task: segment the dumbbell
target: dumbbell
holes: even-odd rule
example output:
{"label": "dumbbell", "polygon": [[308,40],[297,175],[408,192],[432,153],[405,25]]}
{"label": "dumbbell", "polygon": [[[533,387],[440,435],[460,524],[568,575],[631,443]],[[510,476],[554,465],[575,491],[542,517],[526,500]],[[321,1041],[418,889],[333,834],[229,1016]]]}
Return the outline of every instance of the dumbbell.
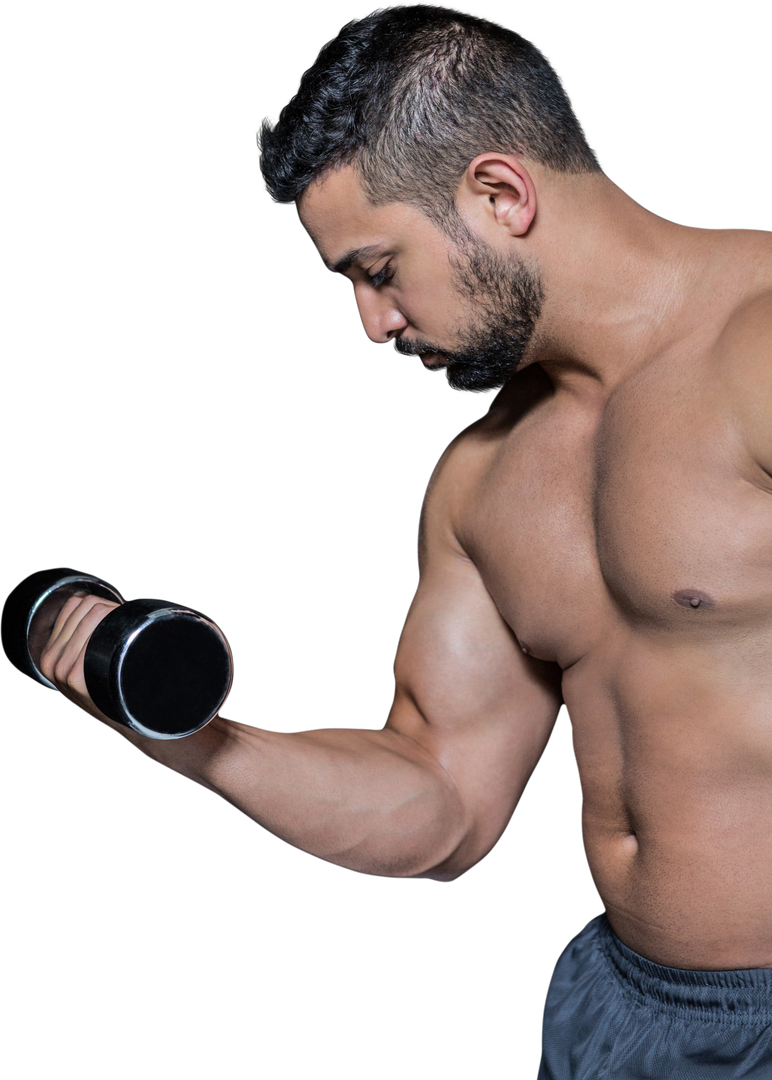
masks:
{"label": "dumbbell", "polygon": [[40,657],[60,611],[71,596],[95,595],[121,605],[108,612],[92,633],[85,649],[84,670],[87,689],[94,703],[107,717],[148,737],[167,740],[184,737],[198,731],[217,714],[229,691],[232,679],[232,655],[221,629],[203,614],[185,606],[159,600],[141,599],[125,602],[119,591],[101,578],[64,568],[36,572],[20,583],[7,598],[2,615],[2,645],[10,661],[25,674],[48,687],[57,689],[39,670]]}

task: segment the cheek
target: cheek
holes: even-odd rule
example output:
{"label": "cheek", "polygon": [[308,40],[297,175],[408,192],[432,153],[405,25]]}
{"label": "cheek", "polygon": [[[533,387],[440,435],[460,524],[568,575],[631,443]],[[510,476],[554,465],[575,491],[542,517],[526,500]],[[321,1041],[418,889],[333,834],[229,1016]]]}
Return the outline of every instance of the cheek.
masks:
{"label": "cheek", "polygon": [[412,326],[428,339],[462,326],[471,314],[469,300],[454,289],[449,281],[432,281],[424,280],[402,294],[399,301],[402,313]]}

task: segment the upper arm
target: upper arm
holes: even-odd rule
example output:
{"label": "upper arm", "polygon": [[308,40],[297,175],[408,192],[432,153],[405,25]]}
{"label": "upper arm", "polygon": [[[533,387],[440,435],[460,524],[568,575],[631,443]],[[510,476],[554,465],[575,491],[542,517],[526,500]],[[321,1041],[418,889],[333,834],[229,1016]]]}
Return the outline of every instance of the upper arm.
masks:
{"label": "upper arm", "polygon": [[416,741],[438,761],[457,791],[464,818],[463,840],[448,862],[449,872],[461,872],[483,857],[500,837],[547,742],[561,704],[560,672],[557,666],[525,656],[487,590],[478,571],[457,540],[453,520],[458,511],[457,464],[452,451],[440,465],[428,493],[422,520],[420,583],[404,627],[395,663],[396,695],[387,726]]}

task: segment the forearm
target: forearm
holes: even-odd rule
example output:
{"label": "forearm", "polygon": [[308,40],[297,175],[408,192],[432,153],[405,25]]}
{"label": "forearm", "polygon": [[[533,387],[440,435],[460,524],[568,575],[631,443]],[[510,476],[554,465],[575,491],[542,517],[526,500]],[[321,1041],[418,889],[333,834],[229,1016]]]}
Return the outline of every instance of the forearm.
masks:
{"label": "forearm", "polygon": [[85,678],[84,658],[92,632],[115,606],[94,595],[82,597],[75,593],[60,611],[40,658],[40,671],[76,704],[112,727],[149,756],[213,790],[282,839],[319,857],[363,872],[395,876],[426,874],[439,867],[443,877],[445,861],[456,851],[465,831],[461,801],[451,778],[415,736],[411,738],[392,727],[379,731],[327,730],[285,734],[261,730],[218,718],[184,739],[150,739],[106,717],[91,700]]}
{"label": "forearm", "polygon": [[413,876],[439,870],[437,876],[444,876],[442,868],[462,842],[466,830],[462,805],[452,781],[431,755],[415,742],[393,730],[373,731],[338,729],[285,734],[261,730],[216,717],[204,730],[180,741],[156,742],[135,736],[130,739],[149,756],[213,790],[280,838],[321,858],[361,872],[390,876]]}

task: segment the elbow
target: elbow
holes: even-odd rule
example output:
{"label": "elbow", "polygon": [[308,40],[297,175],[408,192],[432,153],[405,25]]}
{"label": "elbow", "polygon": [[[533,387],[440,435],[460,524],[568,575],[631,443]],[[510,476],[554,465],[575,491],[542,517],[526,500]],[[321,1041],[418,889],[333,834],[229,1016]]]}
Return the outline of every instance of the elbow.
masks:
{"label": "elbow", "polygon": [[452,882],[459,878],[483,859],[494,846],[498,836],[481,827],[479,822],[470,814],[456,794],[452,807],[448,807],[443,819],[444,825],[441,835],[436,835],[434,844],[426,847],[424,865],[413,872],[410,876],[420,879],[426,879],[442,882]]}
{"label": "elbow", "polygon": [[378,872],[410,879],[428,879],[440,881],[452,881],[470,868],[475,860],[469,860],[468,854],[472,846],[473,825],[456,789],[448,783],[445,773],[434,776],[418,795],[412,794],[397,807],[392,806],[376,832],[378,861],[382,868]]}
{"label": "elbow", "polygon": [[378,876],[453,881],[479,860],[474,858],[476,829],[457,791],[443,771],[422,768],[417,779],[401,790],[389,791],[381,807],[356,814],[354,829],[350,815],[344,815],[341,831],[333,838],[333,845],[324,851],[308,846],[324,859],[357,871]]}
{"label": "elbow", "polygon": [[430,880],[440,882],[450,882],[454,881],[467,871],[470,867],[447,869],[449,868],[437,867],[408,875],[409,878],[415,880]]}
{"label": "elbow", "polygon": [[428,879],[440,882],[448,882],[455,881],[473,867],[488,852],[481,852],[474,858],[471,853],[467,837],[463,841],[455,846],[452,853],[439,862],[427,869],[413,875],[417,879]]}

